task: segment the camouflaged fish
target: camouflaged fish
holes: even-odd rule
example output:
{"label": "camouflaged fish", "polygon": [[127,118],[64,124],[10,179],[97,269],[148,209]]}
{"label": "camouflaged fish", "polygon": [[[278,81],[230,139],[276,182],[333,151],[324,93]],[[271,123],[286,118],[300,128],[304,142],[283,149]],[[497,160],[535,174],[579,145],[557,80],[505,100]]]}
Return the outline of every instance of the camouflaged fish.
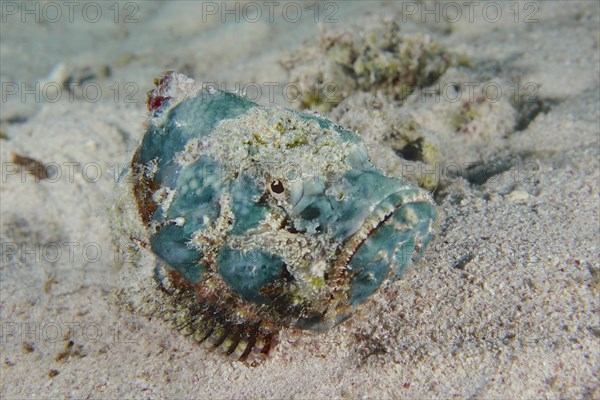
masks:
{"label": "camouflaged fish", "polygon": [[129,296],[138,299],[136,307],[164,317],[183,332],[243,361],[266,355],[273,346],[279,331],[285,327],[324,331],[344,321],[386,281],[400,278],[408,266],[417,262],[431,238],[436,212],[428,192],[374,168],[359,136],[316,114],[298,112],[282,108],[259,106],[238,95],[205,87],[182,74],[169,72],[155,82],[157,87],[148,94],[148,130],[122,178],[116,206],[115,230],[121,243],[136,255],[133,275],[140,281],[131,285]]}

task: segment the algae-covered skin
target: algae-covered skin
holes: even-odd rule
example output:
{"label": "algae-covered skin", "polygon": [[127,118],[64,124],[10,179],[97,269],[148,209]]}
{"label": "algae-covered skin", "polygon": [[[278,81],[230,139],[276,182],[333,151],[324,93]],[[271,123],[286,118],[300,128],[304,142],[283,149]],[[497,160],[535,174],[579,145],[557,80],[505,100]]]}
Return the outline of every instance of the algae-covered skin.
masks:
{"label": "algae-covered skin", "polygon": [[184,332],[242,360],[269,353],[279,330],[286,327],[324,331],[347,319],[354,309],[375,293],[384,281],[399,279],[409,266],[417,263],[431,238],[436,211],[429,193],[396,177],[388,177],[371,165],[364,145],[357,135],[316,114],[298,112],[277,107],[262,107],[234,94],[206,88],[183,75],[170,72],[156,81],[157,88],[149,93],[147,130],[128,170],[123,173],[114,209],[114,228],[119,244],[133,254],[133,265],[126,274],[125,301],[142,312],[161,315]]}

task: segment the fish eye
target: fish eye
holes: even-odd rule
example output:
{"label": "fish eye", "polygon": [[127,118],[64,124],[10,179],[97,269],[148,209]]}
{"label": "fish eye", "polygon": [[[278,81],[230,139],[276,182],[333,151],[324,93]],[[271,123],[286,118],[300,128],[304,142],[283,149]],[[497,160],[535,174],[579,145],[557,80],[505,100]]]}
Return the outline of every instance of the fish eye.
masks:
{"label": "fish eye", "polygon": [[272,192],[276,194],[280,194],[284,192],[284,187],[281,181],[277,180],[273,180],[270,185],[270,188]]}

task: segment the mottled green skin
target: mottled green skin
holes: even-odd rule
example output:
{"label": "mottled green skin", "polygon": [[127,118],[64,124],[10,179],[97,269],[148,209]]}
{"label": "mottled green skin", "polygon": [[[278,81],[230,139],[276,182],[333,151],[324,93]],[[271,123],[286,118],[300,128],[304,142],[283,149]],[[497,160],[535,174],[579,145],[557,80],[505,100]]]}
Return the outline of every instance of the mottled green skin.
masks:
{"label": "mottled green skin", "polygon": [[[191,138],[208,134],[220,120],[235,117],[254,105],[237,96],[223,92],[219,92],[211,96],[200,96],[181,103],[170,112],[169,117],[161,127],[150,126],[143,139],[140,149],[140,162],[146,164],[155,159],[159,167],[154,179],[159,185],[179,189],[179,193],[168,212],[172,215],[184,216],[188,221],[194,221],[182,227],[172,226],[164,227],[151,237],[152,250],[172,267],[183,274],[185,278],[197,282],[203,273],[204,268],[201,262],[202,254],[188,247],[186,243],[193,231],[203,227],[203,216],[216,218],[218,214],[218,195],[223,189],[217,175],[211,171],[218,163],[212,160],[201,159],[195,164],[184,170],[173,161],[175,153],[181,150]],[[168,218],[159,209],[152,219],[156,221],[163,221]],[[187,189],[193,184],[203,189],[198,192]],[[260,212],[256,210],[250,218],[259,216]]]}
{"label": "mottled green skin", "polygon": [[[380,286],[385,279],[399,279],[409,265],[418,261],[431,237],[436,211],[426,192],[397,178],[388,177],[371,165],[364,147],[358,136],[317,115],[277,109],[308,124],[314,130],[317,125],[336,144],[352,143],[354,147],[336,162],[344,168],[334,173],[299,174],[276,179],[285,187],[285,200],[280,200],[269,188],[270,170],[260,157],[266,144],[258,131],[256,140],[249,138],[247,150],[241,149],[245,167],[230,165],[231,160],[214,158],[215,152],[198,150],[193,161],[181,164],[175,158],[193,138],[201,140],[214,134],[219,124],[245,116],[251,109],[271,111],[232,94],[217,91],[211,94],[204,92],[170,107],[168,102],[152,111],[159,122],[150,124],[141,144],[135,164],[153,172],[142,189],[153,194],[161,187],[174,193],[167,207],[157,206],[148,222],[151,250],[170,268],[178,272],[184,280],[194,285],[202,285],[207,274],[218,274],[233,293],[271,318],[273,323],[312,329],[329,328],[348,316],[351,309],[366,301]],[[205,242],[192,240],[197,233],[217,228],[219,217],[223,218],[223,196],[229,196],[232,219],[222,227],[223,237]],[[312,154],[317,148],[313,138],[307,141],[289,142],[284,151]],[[313,246],[302,256],[284,253],[287,245],[291,250],[297,238]],[[268,229],[287,238],[287,242],[278,242],[275,236],[259,236]],[[227,133],[221,133],[218,141],[226,150],[229,143]],[[275,215],[281,223],[281,228],[269,222]],[[230,150],[240,152],[239,141]],[[311,275],[312,265],[320,272]],[[151,202],[149,194],[142,206]],[[280,136],[285,139],[291,127]],[[357,240],[356,235],[363,235],[362,240]]]}

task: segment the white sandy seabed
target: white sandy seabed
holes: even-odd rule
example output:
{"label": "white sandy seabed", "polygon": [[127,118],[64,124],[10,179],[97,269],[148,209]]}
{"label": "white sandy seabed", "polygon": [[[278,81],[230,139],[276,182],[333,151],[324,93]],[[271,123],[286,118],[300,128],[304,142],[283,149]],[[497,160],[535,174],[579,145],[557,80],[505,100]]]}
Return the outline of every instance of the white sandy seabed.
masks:
{"label": "white sandy seabed", "polygon": [[[34,15],[23,15],[21,2],[3,2],[0,40],[2,93],[1,268],[1,325],[0,393],[2,398],[475,398],[600,398],[599,244],[599,4],[595,2],[491,2],[502,7],[502,19],[480,13],[485,3],[475,5],[473,19],[441,6],[422,22],[421,7],[435,10],[435,3],[409,3],[402,19],[403,2],[321,2],[318,17],[305,3],[302,21],[293,24],[275,7],[275,23],[269,23],[267,3],[256,2],[263,15],[222,23],[218,1],[215,15],[208,15],[207,3],[185,2],[117,3],[92,3],[103,11],[98,20],[76,7],[70,23],[68,6],[62,2],[31,2]],[[282,55],[318,40],[320,29],[366,29],[381,23],[383,16],[397,18],[403,33],[428,33],[447,49],[464,53],[481,75],[535,83],[545,107],[509,138],[506,148],[521,160],[480,185],[457,178],[438,199],[440,221],[436,236],[422,263],[401,281],[382,290],[348,322],[320,336],[285,331],[270,360],[255,368],[227,361],[172,330],[158,319],[148,320],[116,307],[112,293],[119,287],[119,260],[115,260],[105,210],[110,204],[116,176],[143,135],[144,94],[163,70],[176,70],[213,82],[285,82],[286,72],[278,62]],[[70,79],[97,82],[104,90],[96,103],[75,88],[71,99],[65,90],[58,101],[50,102],[46,93],[24,95],[22,83],[66,83]],[[29,174],[14,173],[13,152],[60,167],[61,177],[38,182]],[[455,23],[432,21],[445,11]],[[535,164],[535,169],[519,170],[523,163]],[[337,22],[323,21],[332,11]]]}

